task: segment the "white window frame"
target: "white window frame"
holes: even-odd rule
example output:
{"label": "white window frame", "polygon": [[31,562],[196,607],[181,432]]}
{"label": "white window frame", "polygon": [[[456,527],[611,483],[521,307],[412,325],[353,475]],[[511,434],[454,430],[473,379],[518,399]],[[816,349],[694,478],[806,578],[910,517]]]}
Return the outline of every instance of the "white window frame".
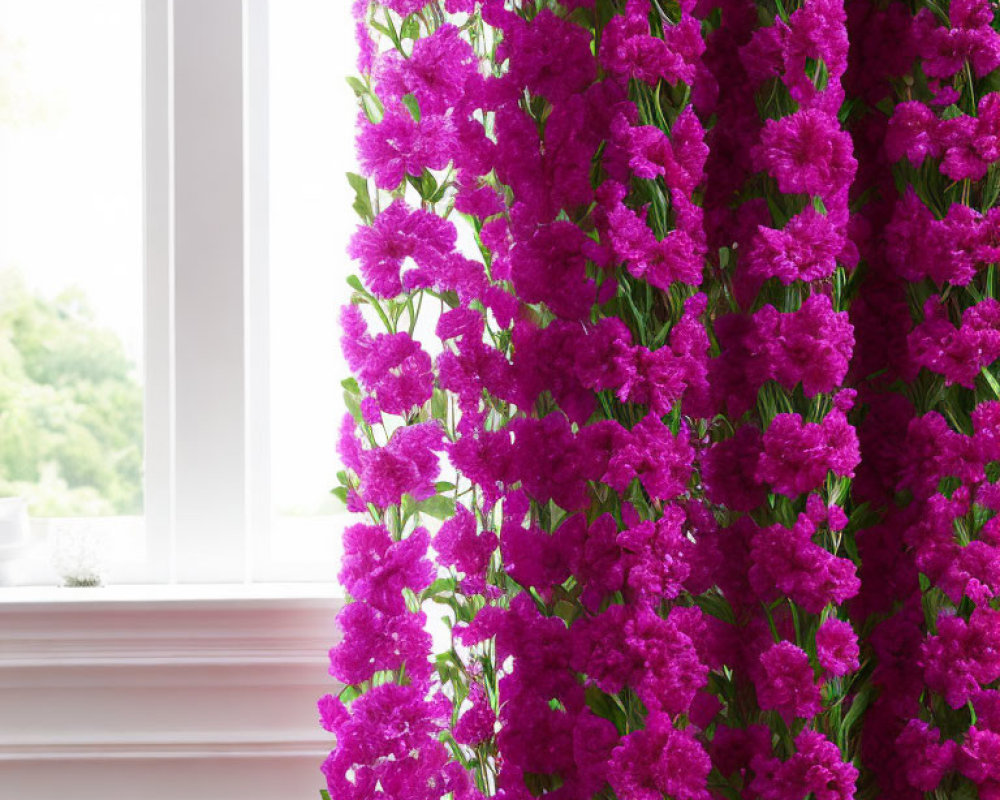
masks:
{"label": "white window frame", "polygon": [[146,383],[146,504],[147,566],[126,577],[129,582],[234,583],[257,581],[332,581],[336,566],[304,557],[300,563],[273,564],[270,554],[272,508],[270,490],[268,239],[268,0],[143,0]]}
{"label": "white window frame", "polygon": [[[144,397],[144,555],[129,562],[109,552],[108,577],[115,584],[224,584],[293,582],[333,585],[337,565],[304,552],[298,562],[272,557],[273,511],[271,487],[269,240],[269,0],[142,0],[142,53]],[[27,581],[36,584],[56,577],[32,565]],[[329,517],[331,537],[337,538],[342,519]]]}

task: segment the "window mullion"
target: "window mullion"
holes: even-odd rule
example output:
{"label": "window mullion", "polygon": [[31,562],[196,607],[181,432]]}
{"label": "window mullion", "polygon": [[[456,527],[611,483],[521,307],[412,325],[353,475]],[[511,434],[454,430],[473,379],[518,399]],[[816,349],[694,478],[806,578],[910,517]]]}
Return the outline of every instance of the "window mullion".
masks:
{"label": "window mullion", "polygon": [[248,578],[245,557],[247,541],[246,410],[245,240],[244,99],[244,8],[242,0],[173,0],[173,96],[174,232],[175,480],[174,499],[176,580],[181,583],[242,581]]}
{"label": "window mullion", "polygon": [[144,496],[148,571],[145,580],[163,582],[172,578],[173,454],[174,428],[173,397],[173,315],[171,201],[172,180],[170,90],[171,79],[170,15],[169,0],[145,0],[143,7],[143,71],[144,255],[145,401],[144,424],[145,480]]}
{"label": "window mullion", "polygon": [[245,195],[247,272],[246,277],[247,386],[247,439],[248,533],[250,545],[246,552],[248,574],[255,579],[260,578],[260,562],[268,560],[272,510],[271,495],[270,355],[269,208],[269,0],[244,0],[245,28],[244,71],[246,174],[248,190]]}

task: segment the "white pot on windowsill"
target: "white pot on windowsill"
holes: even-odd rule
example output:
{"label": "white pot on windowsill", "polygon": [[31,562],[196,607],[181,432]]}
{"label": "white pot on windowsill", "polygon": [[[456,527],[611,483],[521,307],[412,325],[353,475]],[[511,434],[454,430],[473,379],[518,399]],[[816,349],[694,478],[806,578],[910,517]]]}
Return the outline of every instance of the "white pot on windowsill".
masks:
{"label": "white pot on windowsill", "polygon": [[0,498],[0,586],[10,585],[12,581],[12,564],[26,552],[28,544],[28,524],[27,505],[25,499],[18,497]]}

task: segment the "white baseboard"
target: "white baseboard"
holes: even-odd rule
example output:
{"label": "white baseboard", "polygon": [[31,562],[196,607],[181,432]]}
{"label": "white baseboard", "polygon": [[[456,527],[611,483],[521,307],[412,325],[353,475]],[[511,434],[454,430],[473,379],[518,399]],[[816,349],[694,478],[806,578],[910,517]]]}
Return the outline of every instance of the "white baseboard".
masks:
{"label": "white baseboard", "polygon": [[315,700],[338,688],[328,674],[327,650],[335,643],[337,601],[330,598],[275,598],[156,600],[95,599],[76,602],[0,602],[0,800],[124,800],[139,797],[152,800],[316,800],[322,782],[319,766],[332,743],[319,727]]}

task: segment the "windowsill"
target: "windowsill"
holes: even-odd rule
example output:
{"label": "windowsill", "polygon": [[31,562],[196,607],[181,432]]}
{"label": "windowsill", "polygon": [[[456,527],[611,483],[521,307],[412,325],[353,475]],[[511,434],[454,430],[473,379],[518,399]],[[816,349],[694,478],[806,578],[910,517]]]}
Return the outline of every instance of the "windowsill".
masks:
{"label": "windowsill", "polygon": [[247,583],[243,584],[163,584],[125,585],[94,587],[32,586],[0,587],[0,606],[13,605],[88,604],[92,605],[150,603],[162,604],[207,603],[245,603],[308,600],[343,600],[343,590],[335,583]]}

